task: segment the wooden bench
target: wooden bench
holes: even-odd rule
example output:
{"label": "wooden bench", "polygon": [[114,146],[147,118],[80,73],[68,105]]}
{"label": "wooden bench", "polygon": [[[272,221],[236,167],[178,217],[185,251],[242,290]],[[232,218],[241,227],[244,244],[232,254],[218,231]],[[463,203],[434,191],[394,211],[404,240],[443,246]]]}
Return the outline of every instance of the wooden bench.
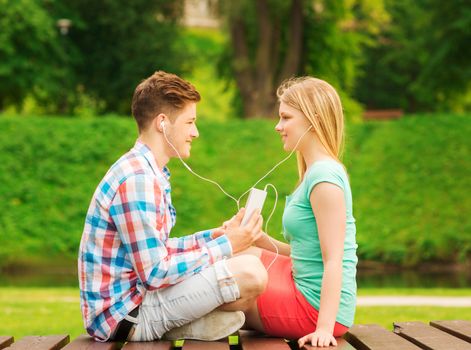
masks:
{"label": "wooden bench", "polygon": [[[338,346],[325,348],[305,346],[306,350],[325,349],[350,350],[411,350],[418,349],[441,350],[471,350],[471,321],[456,320],[454,321],[432,321],[429,326],[421,322],[406,322],[394,323],[394,332],[389,331],[377,325],[354,325],[343,338],[338,338]],[[27,336],[14,343],[13,337],[0,336],[0,349],[17,350],[21,349],[32,350],[113,350],[119,349],[126,350],[168,350],[172,349],[193,350],[258,350],[266,349],[277,350],[285,350],[298,349],[296,341],[289,341],[279,338],[272,338],[248,331],[241,331],[237,336],[231,336],[227,340],[214,342],[190,341],[189,340],[172,342],[168,341],[121,343],[110,342],[104,343],[95,342],[89,336],[83,335],[70,342],[68,335],[35,336]]]}
{"label": "wooden bench", "polygon": [[364,119],[367,120],[384,120],[397,119],[402,117],[404,112],[400,109],[383,109],[381,110],[366,110],[363,114]]}

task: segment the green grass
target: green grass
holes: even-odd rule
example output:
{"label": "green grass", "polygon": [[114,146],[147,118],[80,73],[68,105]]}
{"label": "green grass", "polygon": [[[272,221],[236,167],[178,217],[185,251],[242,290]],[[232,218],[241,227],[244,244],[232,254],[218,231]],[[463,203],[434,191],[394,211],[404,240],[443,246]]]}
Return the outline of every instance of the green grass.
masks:
{"label": "green grass", "polygon": [[77,289],[67,288],[0,288],[0,319],[3,320],[0,324],[0,335],[12,335],[17,339],[27,335],[69,334],[72,339],[81,334],[85,333],[81,316],[79,300],[79,293]]}
{"label": "green grass", "polygon": [[414,296],[418,295],[425,296],[440,296],[455,297],[453,296],[462,297],[471,297],[471,288],[449,289],[451,288],[410,288],[412,289],[404,288],[363,288],[358,290],[358,296],[375,296],[382,295],[403,296]]}
{"label": "green grass", "polygon": [[410,306],[392,307],[373,306],[369,307],[358,307],[356,311],[355,320],[355,324],[378,324],[391,331],[393,322],[421,321],[427,324],[431,321],[440,320],[471,320],[471,308],[443,307],[436,307],[422,306],[418,307]]}
{"label": "green grass", "polygon": [[[17,339],[27,335],[70,334],[72,339],[85,332],[83,326],[80,310],[78,288],[10,288],[0,287],[0,319],[5,321],[0,323],[0,335],[13,335]],[[358,307],[356,313],[355,324],[366,324],[377,323],[388,329],[392,329],[392,322],[409,321],[419,321],[428,322],[432,320],[447,319],[471,319],[471,308],[434,307]],[[420,289],[403,290],[391,289],[368,289],[359,291],[359,295],[430,295],[445,296],[470,295],[471,290],[435,289],[424,290]]]}

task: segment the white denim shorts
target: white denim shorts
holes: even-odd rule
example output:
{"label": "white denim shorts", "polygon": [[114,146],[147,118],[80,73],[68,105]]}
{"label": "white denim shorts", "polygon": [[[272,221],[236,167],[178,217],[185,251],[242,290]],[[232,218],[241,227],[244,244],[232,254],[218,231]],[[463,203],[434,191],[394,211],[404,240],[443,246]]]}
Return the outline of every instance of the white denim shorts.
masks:
{"label": "white denim shorts", "polygon": [[240,298],[240,292],[234,277],[227,267],[226,260],[224,259],[219,261],[195,275],[175,285],[154,291],[147,291],[139,308],[139,313],[137,317],[125,316],[128,321],[135,323],[134,332],[130,334],[130,341],[151,341],[159,339],[169,330],[186,324],[207,314],[219,306],[223,304],[232,302]]}

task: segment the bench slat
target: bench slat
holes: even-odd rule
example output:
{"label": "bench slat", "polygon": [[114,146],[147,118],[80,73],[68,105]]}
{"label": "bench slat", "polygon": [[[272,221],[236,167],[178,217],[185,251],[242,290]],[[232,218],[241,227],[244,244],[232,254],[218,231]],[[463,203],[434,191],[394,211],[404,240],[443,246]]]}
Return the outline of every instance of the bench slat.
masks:
{"label": "bench slat", "polygon": [[453,336],[438,329],[427,325],[421,322],[402,322],[398,323],[394,323],[394,332],[425,349],[434,350],[446,349],[461,350],[471,350],[471,345],[465,341]]}
{"label": "bench slat", "polygon": [[451,334],[459,338],[471,343],[471,321],[459,320],[452,320],[450,321],[430,321],[430,325],[441,330]]}
{"label": "bench slat", "polygon": [[124,345],[122,349],[125,350],[168,350],[172,349],[172,342],[170,341],[154,341],[152,342],[129,342]]}
{"label": "bench slat", "polygon": [[121,348],[122,343],[112,342],[98,342],[93,340],[90,336],[86,335],[81,335],[74,340],[63,348],[62,350],[116,350]]}
{"label": "bench slat", "polygon": [[9,346],[10,345],[14,342],[14,338],[11,336],[0,336],[0,349],[3,349]]}
{"label": "bench slat", "polygon": [[279,350],[290,350],[289,346],[283,339],[279,338],[249,338],[241,340],[241,345],[243,350],[258,350],[262,349]]}
{"label": "bench slat", "polygon": [[189,340],[185,340],[182,350],[207,350],[205,349],[211,350],[228,350],[230,349],[229,344],[226,339],[226,341],[225,342],[221,341],[215,341],[209,342],[201,341]]}
{"label": "bench slat", "polygon": [[284,339],[280,338],[269,338],[252,331],[239,331],[240,335],[240,345],[243,350],[258,350],[262,349],[279,350],[290,350],[289,346]]}
{"label": "bench slat", "polygon": [[418,350],[420,348],[406,340],[376,324],[369,325],[353,325],[344,337],[357,349],[362,350],[394,350],[398,349],[405,350]]}
{"label": "bench slat", "polygon": [[26,349],[31,350],[58,350],[64,347],[69,341],[69,335],[54,335],[50,336],[26,336],[14,343],[6,349],[11,350],[22,350]]}
{"label": "bench slat", "polygon": [[328,349],[337,350],[355,350],[355,348],[344,339],[340,338],[336,338],[337,342],[337,347],[333,346],[325,347],[315,347],[310,345],[306,345],[301,349],[312,350],[330,350]]}

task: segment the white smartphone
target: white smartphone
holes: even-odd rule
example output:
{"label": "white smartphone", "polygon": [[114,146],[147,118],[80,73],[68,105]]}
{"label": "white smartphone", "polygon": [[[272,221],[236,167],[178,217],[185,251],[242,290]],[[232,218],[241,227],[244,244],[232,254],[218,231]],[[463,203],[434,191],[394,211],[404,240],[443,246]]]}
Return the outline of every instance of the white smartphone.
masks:
{"label": "white smartphone", "polygon": [[266,199],[267,193],[266,191],[254,188],[252,188],[249,193],[245,208],[245,213],[241,223],[242,227],[243,226],[247,223],[256,209],[262,210],[265,199]]}

